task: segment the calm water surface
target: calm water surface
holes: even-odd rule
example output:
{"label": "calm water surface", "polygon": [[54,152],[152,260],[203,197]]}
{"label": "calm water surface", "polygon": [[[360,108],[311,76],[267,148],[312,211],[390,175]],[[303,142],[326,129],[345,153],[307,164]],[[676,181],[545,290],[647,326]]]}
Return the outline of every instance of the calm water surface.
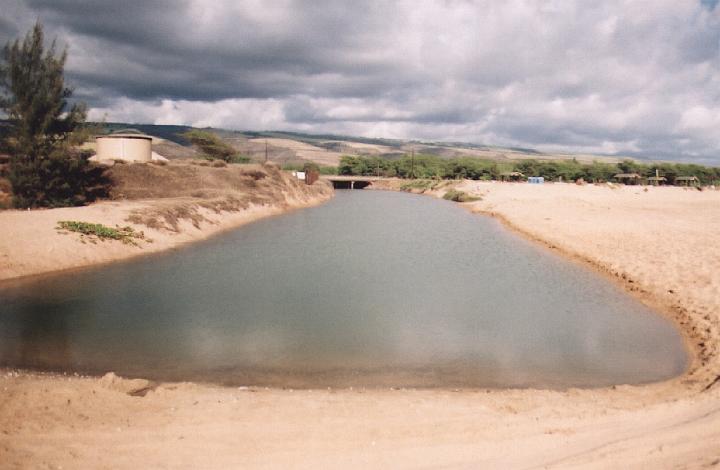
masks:
{"label": "calm water surface", "polygon": [[0,289],[0,365],[90,373],[107,372],[167,380],[197,380],[238,385],[267,385],[297,387],[356,386],[468,387],[505,386],[565,387],[649,382],[671,377],[683,372],[687,359],[681,338],[673,326],[593,272],[555,256],[511,234],[492,219],[469,214],[452,203],[398,192],[340,191],[331,203],[258,222],[174,253]]}

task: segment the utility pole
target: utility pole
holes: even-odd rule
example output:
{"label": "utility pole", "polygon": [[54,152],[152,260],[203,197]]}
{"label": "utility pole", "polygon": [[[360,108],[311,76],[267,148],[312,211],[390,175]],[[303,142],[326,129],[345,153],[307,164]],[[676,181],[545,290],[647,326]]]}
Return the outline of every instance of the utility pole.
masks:
{"label": "utility pole", "polygon": [[412,154],[411,161],[411,179],[415,179],[415,173],[414,169],[415,165],[415,153],[414,148],[413,146],[411,156]]}
{"label": "utility pole", "polygon": [[265,163],[269,162],[268,161],[268,146],[267,139],[265,139]]}

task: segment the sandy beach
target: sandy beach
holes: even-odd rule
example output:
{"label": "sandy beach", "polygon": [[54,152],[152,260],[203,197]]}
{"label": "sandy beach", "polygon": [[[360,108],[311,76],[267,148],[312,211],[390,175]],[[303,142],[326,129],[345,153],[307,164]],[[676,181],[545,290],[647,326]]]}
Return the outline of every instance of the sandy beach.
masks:
{"label": "sandy beach", "polygon": [[[465,181],[457,187],[482,198],[464,205],[468,210],[501,218],[512,229],[547,248],[604,274],[677,323],[695,360],[685,375],[663,383],[587,390],[298,390],[234,388],[188,383],[151,383],[140,378],[62,376],[5,370],[0,376],[0,460],[6,468],[568,468],[720,468],[720,356],[717,349],[720,327],[720,242],[720,191],[677,188],[507,184]],[[69,243],[51,228],[58,217],[32,213],[0,212],[0,252],[7,256],[0,264],[4,278],[43,271],[44,267],[20,263],[33,251],[24,244],[38,237],[38,229],[24,227],[32,220],[44,220],[43,236]],[[75,218],[102,217],[105,224],[123,220],[134,205],[153,202],[107,202],[60,215]],[[62,259],[57,247],[44,258]],[[158,233],[148,232],[154,243],[163,243]],[[105,261],[88,255],[86,264]],[[398,189],[399,183],[388,182],[385,189]]]}

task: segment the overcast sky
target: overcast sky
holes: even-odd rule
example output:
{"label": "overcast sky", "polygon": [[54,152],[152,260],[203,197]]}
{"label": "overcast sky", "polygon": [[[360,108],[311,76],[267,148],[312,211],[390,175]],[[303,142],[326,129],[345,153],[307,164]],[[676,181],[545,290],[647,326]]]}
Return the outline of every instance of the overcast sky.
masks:
{"label": "overcast sky", "polygon": [[24,34],[38,18],[44,23],[47,35],[68,46],[67,80],[91,109],[90,118],[112,121],[221,127],[244,130],[286,130],[396,138],[462,141],[575,152],[627,154],[720,164],[720,11],[715,0],[606,0],[602,1],[540,0],[473,1],[469,0],[348,1],[290,0],[92,0],[0,0],[0,43]]}

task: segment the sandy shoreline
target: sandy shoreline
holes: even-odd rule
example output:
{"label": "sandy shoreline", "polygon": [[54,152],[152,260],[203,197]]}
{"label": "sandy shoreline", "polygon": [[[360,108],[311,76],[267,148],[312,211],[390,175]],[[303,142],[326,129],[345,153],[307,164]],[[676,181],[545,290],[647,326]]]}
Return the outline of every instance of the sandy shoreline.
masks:
{"label": "sandy shoreline", "polygon": [[378,467],[407,468],[563,468],[567,467],[702,468],[720,465],[720,385],[709,387],[720,373],[718,350],[720,303],[720,246],[714,235],[720,232],[720,191],[687,191],[677,188],[618,188],[566,185],[531,185],[464,182],[459,187],[483,198],[466,206],[469,210],[494,215],[521,233],[612,276],[633,293],[674,318],[690,342],[697,358],[686,375],[658,384],[564,391],[523,390],[427,391],[405,390],[274,390],[220,387],[198,384],[151,384],[141,381],[71,377],[5,371],[0,377],[0,459],[11,468],[135,468],[139,466],[174,468]]}
{"label": "sandy shoreline", "polygon": [[[458,188],[482,197],[481,201],[469,204],[470,211],[497,217],[515,231],[565,256],[589,265],[622,286],[625,290],[674,322],[684,337],[692,356],[692,362],[682,380],[686,385],[696,384],[703,389],[720,375],[720,360],[718,346],[720,338],[720,297],[717,290],[720,285],[720,248],[713,236],[720,228],[720,212],[716,209],[720,199],[718,191],[698,192],[681,188],[669,187],[654,188],[589,186],[583,189],[585,198],[576,198],[574,184],[554,185],[538,190],[533,185],[509,185],[516,188],[466,181]],[[533,209],[533,202],[540,205],[546,200],[561,200],[550,217]],[[688,250],[702,250],[702,260],[688,254]],[[516,200],[521,191],[525,201],[507,200],[511,190]],[[613,223],[615,219],[623,217],[622,210],[628,219],[621,224]],[[572,232],[562,229],[571,220]],[[613,201],[606,200],[608,190]],[[589,217],[588,211],[597,211]]]}
{"label": "sandy shoreline", "polygon": [[[692,361],[682,379],[686,383],[696,382],[703,387],[720,376],[719,339],[720,296],[716,291],[720,281],[720,246],[712,236],[720,227],[720,192],[708,191],[699,194],[693,189],[670,187],[614,186],[578,186],[571,184],[537,185],[466,181],[418,193],[440,198],[448,188],[452,187],[477,197],[479,201],[461,204],[469,211],[497,218],[514,232],[569,259],[582,264],[607,277],[634,297],[675,323],[685,340]],[[401,180],[389,180],[381,183],[376,189],[397,190],[405,183]],[[703,260],[698,263],[697,256],[690,256],[686,248],[702,249]],[[634,227],[623,227],[630,222]],[[656,226],[642,228],[644,224]]]}
{"label": "sandy shoreline", "polygon": [[[277,186],[276,196],[267,200],[228,210],[215,209],[204,199],[189,197],[174,197],[158,199],[139,199],[115,201],[103,201],[89,206],[30,211],[9,210],[0,212],[0,283],[21,282],[26,278],[85,268],[181,248],[186,244],[203,240],[262,218],[283,214],[293,210],[319,205],[332,197],[332,190],[328,185],[320,184],[304,188],[304,184],[292,180],[289,175],[274,175]],[[102,224],[108,226],[130,226],[143,233],[149,241],[141,241],[135,246],[113,241],[83,242],[76,233],[61,233],[56,227],[60,220],[76,220]],[[157,214],[178,213],[184,216],[174,218],[175,227],[152,227],[133,221],[140,213],[144,218]],[[227,197],[237,197],[232,193]]]}

